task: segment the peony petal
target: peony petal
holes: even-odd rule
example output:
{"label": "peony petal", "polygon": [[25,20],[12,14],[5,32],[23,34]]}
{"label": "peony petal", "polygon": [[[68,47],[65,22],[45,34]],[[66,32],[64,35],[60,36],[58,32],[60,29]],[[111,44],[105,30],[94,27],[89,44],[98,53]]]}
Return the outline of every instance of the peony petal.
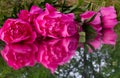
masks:
{"label": "peony petal", "polygon": [[20,10],[20,12],[21,13],[17,14],[18,18],[22,19],[23,20],[28,22],[29,20],[30,14],[28,10]]}
{"label": "peony petal", "polygon": [[40,7],[33,5],[30,10],[31,15],[32,14],[35,14],[37,11],[37,13],[41,13],[43,11]]}
{"label": "peony petal", "polygon": [[118,23],[117,19],[104,19],[103,22],[103,28],[113,28],[116,27],[114,26],[118,24]]}
{"label": "peony petal", "polygon": [[96,12],[92,11],[87,11],[84,13],[80,14],[80,17],[82,21],[84,21],[92,17]]}
{"label": "peony petal", "polygon": [[100,10],[102,16],[102,20],[103,28],[114,28],[115,26],[118,22],[116,18],[117,16],[116,11],[113,6],[109,6],[111,7],[102,7]]}
{"label": "peony petal", "polygon": [[[95,39],[94,37],[94,40],[88,42],[95,50],[100,49],[101,45],[102,45],[101,36],[99,33],[96,37]],[[94,51],[90,48],[89,47],[89,52],[93,52]]]}
{"label": "peony petal", "polygon": [[[102,7],[100,10],[101,13],[103,17],[105,16],[111,17],[112,15],[112,18],[116,18],[117,17],[116,12],[113,6],[108,6],[110,7]],[[110,15],[111,16],[109,16],[109,15]]]}
{"label": "peony petal", "polygon": [[56,8],[55,8],[51,5],[48,3],[46,3],[46,9],[45,10],[51,13],[52,12],[57,11]]}
{"label": "peony petal", "polygon": [[105,29],[103,32],[103,37],[102,41],[103,39],[103,44],[108,44],[115,45],[116,43],[117,35],[114,31],[113,29]]}

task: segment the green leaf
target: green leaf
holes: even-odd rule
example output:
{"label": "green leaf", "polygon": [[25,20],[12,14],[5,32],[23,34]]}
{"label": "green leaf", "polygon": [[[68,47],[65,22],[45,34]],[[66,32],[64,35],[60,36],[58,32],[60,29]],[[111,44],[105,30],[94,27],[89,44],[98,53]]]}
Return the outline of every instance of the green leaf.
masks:
{"label": "green leaf", "polygon": [[97,34],[95,30],[94,31],[93,27],[88,24],[84,23],[83,26],[83,30],[85,31],[86,35],[86,40],[93,39],[95,38]]}
{"label": "green leaf", "polygon": [[58,0],[56,0],[45,0],[42,2],[47,3],[54,5],[57,1]]}
{"label": "green leaf", "polygon": [[89,3],[84,7],[80,8],[84,11],[85,11],[89,9],[92,5],[91,1],[90,3]]}
{"label": "green leaf", "polygon": [[88,51],[88,47],[90,47],[86,44],[84,44],[84,52],[87,53]]}
{"label": "green leaf", "polygon": [[85,1],[83,0],[77,0],[77,4],[71,7],[63,13],[69,13],[76,9],[80,7],[80,5]]}
{"label": "green leaf", "polygon": [[66,0],[64,0],[64,1],[61,8],[61,12],[63,12],[64,8],[64,7],[66,4]]}
{"label": "green leaf", "polygon": [[30,9],[34,3],[34,2],[33,0],[30,4],[29,6],[28,4],[28,10],[30,10]]}
{"label": "green leaf", "polygon": [[85,19],[85,23],[88,23],[94,20],[97,14],[98,13],[95,14],[90,18],[86,20]]}
{"label": "green leaf", "polygon": [[89,48],[93,49],[91,50],[94,51],[95,51],[95,49],[92,45],[88,43]]}

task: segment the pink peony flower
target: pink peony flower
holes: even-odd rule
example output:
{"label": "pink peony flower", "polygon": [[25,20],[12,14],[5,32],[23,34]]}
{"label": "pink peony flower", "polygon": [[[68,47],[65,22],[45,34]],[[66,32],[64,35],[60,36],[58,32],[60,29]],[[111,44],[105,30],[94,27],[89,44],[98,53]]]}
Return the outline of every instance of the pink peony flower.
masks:
{"label": "pink peony flower", "polygon": [[53,74],[54,72],[58,66],[58,65],[62,65],[69,61],[72,56],[74,55],[77,48],[78,43],[78,39],[75,37],[71,37],[73,38],[66,38],[58,39],[54,39],[46,41],[44,41],[37,45],[39,45],[38,49],[39,48],[37,56],[37,60],[38,62],[43,64],[43,66],[44,66],[49,69],[50,69]]}
{"label": "pink peony flower", "polygon": [[106,29],[104,30],[103,31],[103,37],[102,38],[103,44],[108,44],[115,45],[116,43],[117,35],[114,31],[113,29]]}
{"label": "pink peony flower", "polygon": [[33,31],[32,30],[31,25],[28,23],[19,19],[7,19],[2,27],[0,31],[0,39],[4,41],[6,44],[19,42],[32,43],[36,38],[36,33]]}
{"label": "pink peony flower", "polygon": [[36,19],[39,14],[42,13],[43,10],[40,8],[34,5],[33,5],[30,10],[31,11],[25,10],[20,10],[20,13],[18,14],[18,18],[28,22],[31,23],[33,23],[34,19]]}
{"label": "pink peony flower", "polygon": [[45,11],[40,14],[37,18],[34,23],[35,23],[36,29],[39,34],[45,37],[57,38],[61,37],[65,37],[74,36],[72,35],[76,34],[77,30],[77,25],[75,21],[74,20],[74,15],[73,13],[65,14],[59,12],[53,7],[49,4],[47,2]]}
{"label": "pink peony flower", "polygon": [[111,28],[115,27],[115,26],[118,22],[116,18],[117,17],[116,12],[113,6],[109,6],[111,7],[102,7],[100,10],[100,12],[102,16],[102,20],[103,28]]}
{"label": "pink peony flower", "polygon": [[3,58],[4,58],[8,65],[16,70],[25,66],[34,66],[35,62],[35,51],[36,53],[38,49],[37,48],[34,44],[8,44],[8,46],[7,44],[3,50],[2,50],[1,54]]}
{"label": "pink peony flower", "polygon": [[84,13],[80,14],[80,17],[83,22],[84,22],[89,19],[91,18],[96,14],[97,14],[95,18],[93,18],[95,19],[88,23],[88,24],[93,27],[94,31],[95,29],[97,33],[98,32],[101,30],[102,30],[101,21],[100,17],[100,13],[99,13],[92,11],[87,11]]}

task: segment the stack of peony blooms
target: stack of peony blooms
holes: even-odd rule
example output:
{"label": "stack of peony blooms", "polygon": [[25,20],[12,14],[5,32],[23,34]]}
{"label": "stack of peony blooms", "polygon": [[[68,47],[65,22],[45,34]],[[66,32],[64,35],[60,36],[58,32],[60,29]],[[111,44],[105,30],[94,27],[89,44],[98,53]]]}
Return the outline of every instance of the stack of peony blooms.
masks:
{"label": "stack of peony blooms", "polygon": [[[75,50],[77,49],[79,41],[78,36],[77,36],[81,30],[86,33],[85,29],[86,27],[84,26],[90,26],[94,29],[97,34],[95,38],[92,40],[88,40],[88,42],[87,43],[92,45],[95,49],[99,48],[101,44],[108,44],[115,45],[117,36],[113,29],[118,22],[116,18],[117,17],[115,9],[111,6],[109,7],[105,7],[101,8],[98,12],[91,11],[87,11],[84,13],[80,14],[80,19],[81,17],[82,24],[75,20],[75,16],[74,13],[69,13],[65,14],[58,11],[54,7],[47,3],[44,11],[42,8],[36,6],[32,6],[30,10],[31,11],[26,10],[22,10],[17,14],[19,18],[13,19],[15,18],[8,18],[5,22],[0,30],[0,39],[6,43],[6,44],[5,48],[1,51],[2,58],[3,57],[9,66],[15,68],[13,69],[18,69],[25,66],[33,66],[37,62],[43,64],[46,68],[50,69],[53,74],[58,65],[62,65],[68,61],[75,54]],[[89,21],[88,20],[93,17],[94,17],[94,19]]]}
{"label": "stack of peony blooms", "polygon": [[57,11],[56,9],[49,4],[47,2],[45,10],[43,10],[40,8],[36,6],[32,6],[30,10],[30,11],[25,10],[21,10],[19,14],[18,13],[18,18],[16,19],[10,18],[6,20],[3,26],[0,31],[0,36],[1,40],[3,40],[6,44],[13,43],[21,42],[26,43],[33,43],[37,37],[45,37],[43,38],[49,37],[53,38],[68,37],[72,36],[77,33],[77,25],[74,19],[74,15],[73,13],[65,14],[62,13]]}

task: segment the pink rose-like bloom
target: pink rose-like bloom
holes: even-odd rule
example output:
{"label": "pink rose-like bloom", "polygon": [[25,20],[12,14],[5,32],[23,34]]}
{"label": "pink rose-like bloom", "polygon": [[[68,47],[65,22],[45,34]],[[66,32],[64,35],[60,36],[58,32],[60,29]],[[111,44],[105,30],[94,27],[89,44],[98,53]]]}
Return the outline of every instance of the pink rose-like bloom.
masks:
{"label": "pink rose-like bloom", "polygon": [[94,30],[96,30],[96,32],[99,32],[102,28],[101,24],[100,13],[99,13],[92,11],[87,11],[84,13],[80,14],[80,17],[83,22],[84,22],[89,19],[92,18],[96,13],[96,17],[90,22],[88,24],[93,27]]}
{"label": "pink rose-like bloom", "polygon": [[39,45],[38,49],[39,48],[37,56],[37,61],[40,63],[42,63],[42,65],[51,70],[52,73],[54,73],[54,72],[58,66],[58,65],[62,65],[69,61],[72,56],[74,55],[77,48],[78,43],[78,39],[73,37],[74,38],[69,38],[55,39],[50,40],[41,42],[41,43],[37,45]]}
{"label": "pink rose-like bloom", "polygon": [[31,23],[33,23],[34,19],[36,19],[37,16],[41,13],[42,13],[43,10],[41,8],[34,5],[33,5],[30,10],[31,11],[25,10],[20,10],[20,13],[18,14],[18,18],[28,22]]}
{"label": "pink rose-like bloom", "polygon": [[108,44],[115,45],[116,43],[117,35],[114,31],[113,29],[106,29],[104,30],[103,31],[103,37],[102,38],[103,44]]}
{"label": "pink rose-like bloom", "polygon": [[0,39],[2,40],[7,44],[12,43],[23,42],[28,43],[32,43],[36,38],[36,33],[33,31],[32,30],[31,25],[28,23],[19,19],[7,19],[2,27],[0,31]]}
{"label": "pink rose-like bloom", "polygon": [[76,34],[77,30],[77,24],[74,20],[74,15],[73,13],[65,14],[62,13],[57,11],[56,9],[49,4],[47,2],[45,11],[40,14],[37,18],[34,23],[35,23],[36,29],[39,34],[45,37],[50,37],[54,38],[65,37],[74,36],[72,35]]}
{"label": "pink rose-like bloom", "polygon": [[38,49],[37,48],[34,44],[9,44],[5,46],[5,47],[1,52],[1,54],[4,59],[10,67],[14,68],[16,70],[25,66],[34,66],[35,62],[35,51],[36,53]]}
{"label": "pink rose-like bloom", "polygon": [[115,27],[115,26],[118,22],[116,18],[116,16],[117,18],[116,11],[113,6],[109,6],[111,7],[102,7],[100,10],[100,12],[102,16],[102,20],[103,28],[111,28]]}

